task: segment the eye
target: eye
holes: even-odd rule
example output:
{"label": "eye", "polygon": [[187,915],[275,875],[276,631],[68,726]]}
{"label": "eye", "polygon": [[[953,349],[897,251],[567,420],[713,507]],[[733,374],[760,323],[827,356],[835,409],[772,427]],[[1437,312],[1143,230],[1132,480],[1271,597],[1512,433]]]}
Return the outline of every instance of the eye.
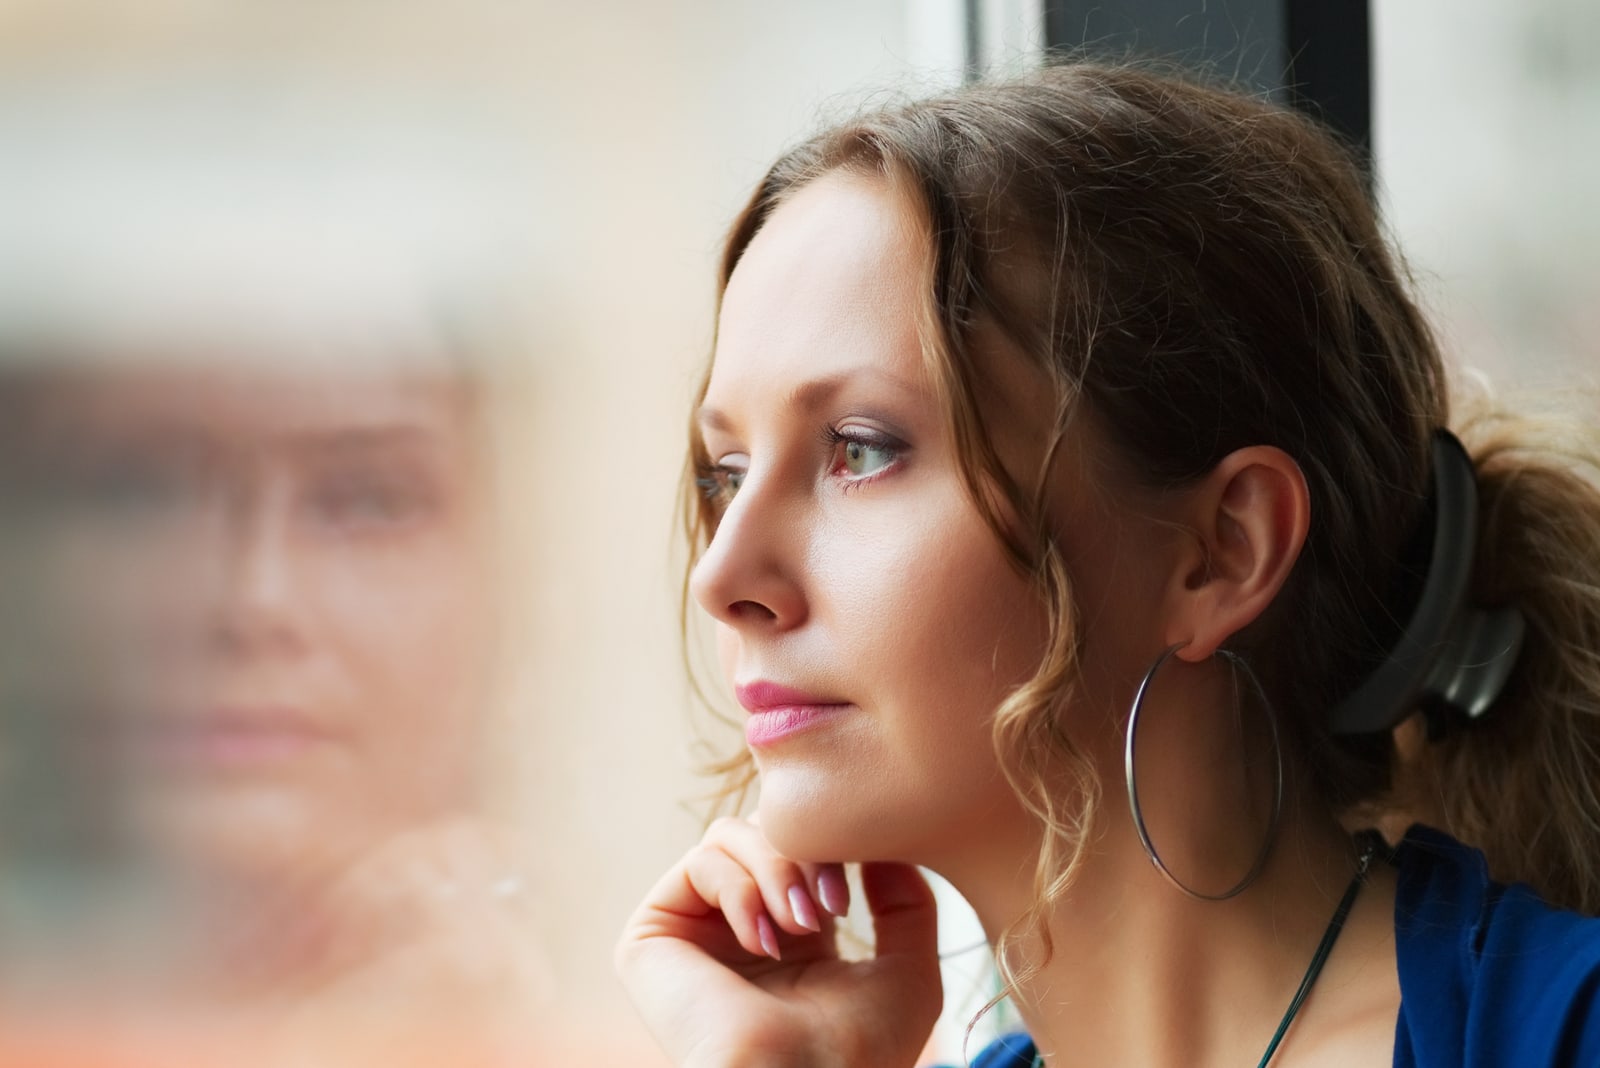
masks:
{"label": "eye", "polygon": [[697,472],[696,485],[705,500],[719,508],[726,507],[741,487],[748,470],[748,457],[741,454],[728,454],[713,464],[701,467]]}
{"label": "eye", "polygon": [[174,514],[195,501],[199,494],[198,478],[180,463],[132,455],[124,457],[107,458],[67,471],[54,489],[60,501],[74,511],[108,521],[127,522],[149,521]]}
{"label": "eye", "polygon": [[825,431],[827,439],[835,450],[834,473],[853,481],[866,481],[894,466],[906,447],[902,442],[882,432],[862,427],[829,428]]}
{"label": "eye", "polygon": [[124,516],[146,515],[176,507],[185,494],[185,488],[180,480],[168,472],[130,466],[103,472],[83,489],[85,498],[94,509],[107,514],[113,513]]}
{"label": "eye", "polygon": [[435,496],[425,480],[401,473],[356,469],[326,472],[307,486],[305,505],[311,517],[321,526],[352,531],[375,531],[401,528],[416,521],[430,510]]}

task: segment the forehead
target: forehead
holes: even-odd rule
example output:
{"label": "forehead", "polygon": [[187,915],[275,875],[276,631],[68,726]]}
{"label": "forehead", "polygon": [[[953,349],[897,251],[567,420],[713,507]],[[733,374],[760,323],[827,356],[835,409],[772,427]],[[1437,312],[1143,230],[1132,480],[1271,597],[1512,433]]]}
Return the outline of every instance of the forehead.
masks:
{"label": "forehead", "polygon": [[461,378],[437,372],[394,372],[321,373],[304,369],[166,367],[155,364],[55,374],[28,385],[24,412],[35,431],[47,435],[181,433],[244,444],[267,445],[328,436],[409,428],[430,433],[449,433],[461,427],[467,414],[469,392]]}
{"label": "forehead", "polygon": [[912,205],[884,179],[835,172],[809,183],[779,206],[750,243],[730,279],[722,304],[712,385],[749,374],[820,377],[869,365],[907,377],[921,375],[919,321],[926,311],[925,284],[930,248]]}

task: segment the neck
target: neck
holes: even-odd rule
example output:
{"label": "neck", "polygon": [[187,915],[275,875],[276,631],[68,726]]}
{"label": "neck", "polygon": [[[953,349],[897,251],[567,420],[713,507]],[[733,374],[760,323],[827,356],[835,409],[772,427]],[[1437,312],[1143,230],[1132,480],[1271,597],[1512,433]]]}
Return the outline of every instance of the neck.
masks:
{"label": "neck", "polygon": [[[1195,900],[1183,894],[1157,872],[1138,844],[1126,806],[1108,799],[1100,814],[1096,834],[1066,896],[1052,905],[1043,918],[1054,952],[1036,971],[1024,966],[1038,956],[1039,938],[1025,939],[1010,958],[1024,980],[1012,1000],[1049,1064],[1130,1064],[1238,1067],[1256,1064],[1282,1018],[1358,865],[1350,837],[1330,817],[1314,818],[1297,806],[1286,810],[1268,863],[1248,890],[1225,902]],[[1284,1048],[1310,1048],[1326,1024],[1371,1016],[1373,990],[1380,992],[1375,1018],[1393,1031],[1389,984],[1351,984],[1353,975],[1393,979],[1392,882],[1378,871],[1363,893],[1316,988],[1321,997],[1308,999]],[[944,873],[974,906],[992,943],[1023,914],[1033,899],[1031,873],[982,862]],[[1220,875],[1224,887],[1246,871],[1252,846],[1222,852],[1247,858],[1237,872]]]}

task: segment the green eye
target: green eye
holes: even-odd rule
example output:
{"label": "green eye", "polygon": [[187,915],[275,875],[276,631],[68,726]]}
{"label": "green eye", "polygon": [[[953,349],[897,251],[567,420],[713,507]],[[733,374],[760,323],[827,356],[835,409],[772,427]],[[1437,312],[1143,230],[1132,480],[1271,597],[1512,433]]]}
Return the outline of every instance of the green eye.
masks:
{"label": "green eye", "polygon": [[865,427],[849,426],[842,429],[830,427],[826,430],[825,439],[832,445],[834,452],[832,473],[851,482],[863,482],[895,466],[907,448],[904,443],[881,432]]}
{"label": "green eye", "polygon": [[178,464],[135,456],[127,458],[115,458],[89,465],[85,470],[68,470],[51,489],[61,502],[76,512],[109,521],[126,522],[152,521],[173,516],[197,503],[203,489],[194,473]]}
{"label": "green eye", "polygon": [[408,522],[422,510],[424,496],[411,487],[380,481],[337,481],[315,488],[306,505],[313,516],[323,525],[344,528],[371,528],[395,526]]}
{"label": "green eye", "polygon": [[714,505],[725,506],[731,501],[741,487],[747,473],[745,468],[722,463],[704,467],[699,470],[695,480],[696,486],[703,498]]}
{"label": "green eye", "polygon": [[895,460],[894,450],[882,445],[858,440],[847,439],[843,445],[843,467],[850,475],[859,477],[870,475],[882,470]]}

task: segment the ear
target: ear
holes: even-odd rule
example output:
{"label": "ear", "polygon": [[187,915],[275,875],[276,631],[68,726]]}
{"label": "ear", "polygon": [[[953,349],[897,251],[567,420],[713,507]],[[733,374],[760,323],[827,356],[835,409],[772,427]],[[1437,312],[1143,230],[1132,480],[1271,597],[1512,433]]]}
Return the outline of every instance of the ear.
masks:
{"label": "ear", "polygon": [[1307,483],[1297,463],[1279,448],[1254,445],[1228,454],[1198,485],[1186,490],[1181,519],[1194,537],[1190,550],[1182,555],[1169,586],[1166,613],[1169,644],[1186,643],[1177,655],[1193,663],[1212,657],[1219,645],[1260,616],[1284,585],[1304,545],[1309,526],[1310,506]]}

